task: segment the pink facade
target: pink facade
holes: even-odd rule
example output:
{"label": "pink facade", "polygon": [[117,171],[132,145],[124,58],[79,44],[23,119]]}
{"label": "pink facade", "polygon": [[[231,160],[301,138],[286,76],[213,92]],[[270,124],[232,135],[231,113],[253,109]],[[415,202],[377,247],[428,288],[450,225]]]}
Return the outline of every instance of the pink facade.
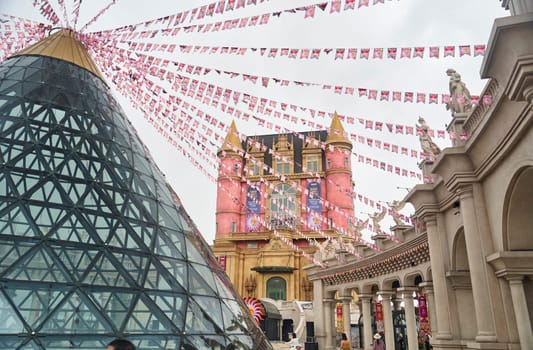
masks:
{"label": "pink facade", "polygon": [[[251,176],[247,178],[241,178],[242,169],[247,168],[246,160],[251,157],[243,151],[239,156],[234,152],[219,152],[220,164],[217,193],[217,226],[216,239],[227,236],[234,232],[268,232],[263,223],[267,223],[282,229],[298,230],[302,232],[330,229],[348,232],[351,221],[347,217],[354,218],[353,199],[346,191],[352,189],[350,153],[352,143],[335,141],[334,146],[315,150],[321,157],[320,190],[314,189],[320,196],[319,205],[315,199],[310,209],[313,215],[309,215],[308,204],[308,183],[316,181],[317,177],[305,172],[293,165],[293,171],[284,175],[285,181],[281,181],[281,176],[273,176],[269,174]],[[249,186],[256,186],[259,190],[258,203],[251,212],[249,205]],[[296,165],[296,159],[306,159],[304,155],[297,152],[302,152],[303,147],[292,147],[290,156]],[[266,156],[270,151],[265,149],[264,159],[267,164]],[[265,135],[275,140],[278,135]],[[314,225],[309,224],[309,220],[313,220]],[[268,167],[273,167],[272,160]],[[233,172],[239,168],[239,173]],[[296,182],[298,189],[293,186]],[[304,241],[297,243],[308,244]],[[257,150],[253,156],[257,157]],[[283,193],[280,188],[286,189]]]}

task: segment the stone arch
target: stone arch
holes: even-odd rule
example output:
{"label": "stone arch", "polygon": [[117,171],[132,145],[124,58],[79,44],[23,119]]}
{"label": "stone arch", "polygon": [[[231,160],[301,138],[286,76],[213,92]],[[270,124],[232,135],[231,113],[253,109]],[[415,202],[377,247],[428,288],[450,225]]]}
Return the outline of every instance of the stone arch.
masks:
{"label": "stone arch", "polygon": [[424,281],[423,275],[423,271],[415,270],[405,275],[403,285],[407,287],[411,286],[415,286]]}
{"label": "stone arch", "polygon": [[279,276],[275,276],[267,279],[266,285],[267,297],[276,300],[286,300],[287,292],[287,282],[285,278]]}
{"label": "stone arch", "polygon": [[508,187],[504,201],[503,214],[503,242],[505,250],[533,250],[533,234],[530,233],[533,226],[533,215],[531,215],[531,208],[533,208],[533,166],[529,165],[518,170],[513,177]]}
{"label": "stone arch", "polygon": [[452,271],[469,271],[468,258],[464,230],[462,226],[456,233],[453,241],[452,258]]}
{"label": "stone arch", "polygon": [[383,281],[381,285],[381,290],[385,291],[394,290],[392,289],[397,288],[399,287],[395,287],[399,284],[401,287],[401,280],[399,276],[393,276],[395,277],[391,277],[384,280]]}
{"label": "stone arch", "polygon": [[378,282],[374,281],[373,281],[363,285],[362,290],[363,294],[374,294],[376,290],[379,290],[379,287]]}

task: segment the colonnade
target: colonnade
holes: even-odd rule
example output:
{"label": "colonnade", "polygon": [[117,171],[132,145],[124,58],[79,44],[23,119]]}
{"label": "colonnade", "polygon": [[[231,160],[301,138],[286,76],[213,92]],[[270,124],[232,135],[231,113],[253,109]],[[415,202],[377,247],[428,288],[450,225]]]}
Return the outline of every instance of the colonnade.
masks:
{"label": "colonnade", "polygon": [[[335,291],[328,291],[324,294],[321,305],[317,305],[315,314],[319,317],[318,323],[322,324],[323,334],[317,334],[317,337],[326,350],[336,349],[335,339],[337,325],[335,316],[335,310],[338,304],[342,304],[343,319],[342,324],[343,332],[350,336],[351,332],[351,323],[350,316],[354,307],[358,307],[363,325],[363,334],[358,335],[362,338],[365,350],[372,349],[373,337],[376,331],[372,321],[375,311],[375,302],[380,300],[382,305],[384,331],[381,332],[388,349],[393,350],[397,335],[394,330],[393,311],[404,310],[406,325],[405,333],[402,334],[407,344],[405,350],[418,350],[419,329],[417,327],[417,314],[415,308],[414,300],[419,293],[425,293],[427,300],[427,306],[429,314],[430,324],[434,324],[431,319],[434,314],[435,303],[434,299],[433,286],[431,282],[423,282],[415,286],[404,287],[387,290],[372,290],[365,293],[357,294],[358,299],[357,304],[353,302],[352,292],[353,288],[345,288]],[[356,349],[360,344],[352,344]]]}

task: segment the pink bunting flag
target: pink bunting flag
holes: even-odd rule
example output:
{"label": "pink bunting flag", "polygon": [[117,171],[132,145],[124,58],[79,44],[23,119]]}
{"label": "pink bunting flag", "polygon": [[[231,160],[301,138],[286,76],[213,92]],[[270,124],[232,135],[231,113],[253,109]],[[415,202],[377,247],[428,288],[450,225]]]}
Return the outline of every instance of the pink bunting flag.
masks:
{"label": "pink bunting flag", "polygon": [[469,45],[461,45],[463,46],[459,46],[459,56],[461,57],[466,55],[470,56],[471,54],[471,49]]}
{"label": "pink bunting flag", "polygon": [[306,7],[304,18],[313,18],[315,13],[315,5],[311,5]]}
{"label": "pink bunting flag", "polygon": [[449,57],[447,56],[455,57],[455,46],[445,46],[444,49],[444,57]]}
{"label": "pink bunting flag", "polygon": [[474,48],[474,57],[481,55],[484,55],[485,51],[485,45],[475,45]]}

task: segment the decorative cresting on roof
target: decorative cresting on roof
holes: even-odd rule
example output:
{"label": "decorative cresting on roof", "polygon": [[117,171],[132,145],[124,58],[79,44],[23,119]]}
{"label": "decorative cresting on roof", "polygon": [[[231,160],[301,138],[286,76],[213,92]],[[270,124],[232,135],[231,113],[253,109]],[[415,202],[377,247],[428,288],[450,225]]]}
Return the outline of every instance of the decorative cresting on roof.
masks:
{"label": "decorative cresting on roof", "polygon": [[240,140],[238,136],[236,125],[234,120],[231,124],[230,129],[220,149],[219,148],[219,153],[222,151],[230,152],[234,152],[235,148],[236,149],[240,151],[244,151]]}
{"label": "decorative cresting on roof", "polygon": [[60,30],[35,44],[14,54],[12,57],[15,57],[25,55],[32,55],[45,56],[60,59],[74,64],[89,71],[97,76],[104,81],[103,77],[92,58],[90,56],[83,44],[75,38],[76,33],[68,29],[60,29]]}
{"label": "decorative cresting on roof", "polygon": [[343,143],[348,144],[351,146],[352,144],[348,137],[346,136],[345,131],[340,120],[336,111],[333,116],[328,135],[326,139],[326,144],[337,143]]}
{"label": "decorative cresting on roof", "polygon": [[[329,274],[321,278],[326,285],[336,285],[363,280],[370,278],[375,278],[379,276],[406,269],[430,261],[429,248],[426,235],[419,237],[425,239],[421,242],[417,239],[405,244],[411,246],[406,249],[401,249],[395,252],[387,251],[359,262],[354,267],[350,266],[349,271],[329,272],[323,272]],[[418,244],[411,245],[416,242]]]}

